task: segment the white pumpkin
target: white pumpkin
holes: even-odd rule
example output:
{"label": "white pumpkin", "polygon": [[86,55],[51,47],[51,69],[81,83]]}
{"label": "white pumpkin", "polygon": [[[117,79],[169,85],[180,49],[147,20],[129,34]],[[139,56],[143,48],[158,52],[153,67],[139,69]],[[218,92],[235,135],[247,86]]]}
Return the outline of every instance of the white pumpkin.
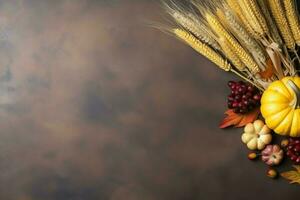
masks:
{"label": "white pumpkin", "polygon": [[271,140],[272,140],[271,129],[268,128],[262,120],[257,120],[252,123],[247,124],[244,129],[244,133],[242,135],[242,140],[247,146],[250,150],[256,150],[256,149],[260,150],[264,149],[266,145],[270,144]]}

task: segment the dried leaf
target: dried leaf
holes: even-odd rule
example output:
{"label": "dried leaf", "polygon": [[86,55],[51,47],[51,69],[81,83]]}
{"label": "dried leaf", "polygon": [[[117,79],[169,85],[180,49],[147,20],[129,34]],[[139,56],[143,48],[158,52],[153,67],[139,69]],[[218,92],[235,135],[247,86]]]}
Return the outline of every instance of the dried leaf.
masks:
{"label": "dried leaf", "polygon": [[268,79],[272,77],[274,73],[274,69],[275,70],[271,59],[268,59],[266,62],[267,67],[265,71],[260,72],[261,77],[264,79]]}
{"label": "dried leaf", "polygon": [[266,50],[268,54],[269,55],[274,67],[277,72],[278,73],[276,73],[279,78],[285,77],[284,76],[281,65],[281,61],[280,56],[278,51],[279,51],[277,47],[270,47],[272,46],[268,47],[267,46]]}
{"label": "dried leaf", "polygon": [[286,179],[290,181],[291,185],[292,183],[296,183],[300,184],[300,166],[298,165],[299,166],[294,166],[294,167],[296,170],[297,171],[293,170],[281,173],[281,176]]}
{"label": "dried leaf", "polygon": [[226,128],[230,126],[238,127],[242,127],[249,123],[250,123],[256,120],[260,112],[260,110],[261,109],[257,108],[252,111],[248,113],[244,114],[240,114],[234,113],[235,112],[231,109],[227,110],[225,113],[227,115],[222,122],[221,122],[219,127],[222,128]]}

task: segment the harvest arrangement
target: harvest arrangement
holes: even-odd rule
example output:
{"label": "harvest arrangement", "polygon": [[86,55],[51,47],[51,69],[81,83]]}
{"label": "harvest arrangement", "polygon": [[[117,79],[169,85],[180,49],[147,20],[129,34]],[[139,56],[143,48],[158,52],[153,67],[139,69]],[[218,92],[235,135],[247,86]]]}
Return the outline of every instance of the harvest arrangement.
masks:
{"label": "harvest arrangement", "polygon": [[[225,119],[220,123],[220,128],[226,128],[231,126],[244,128],[240,139],[249,150],[248,158],[252,160],[259,159],[268,166],[267,175],[272,178],[280,175],[291,182],[300,184],[300,77],[298,77],[300,66],[300,60],[298,52],[300,44],[300,27],[299,16],[295,0],[187,0],[183,1],[167,0],[163,4],[166,12],[171,20],[168,26],[161,26],[160,28],[170,33],[216,64],[222,70],[236,74],[241,80],[228,82],[230,93],[227,98],[228,108]],[[277,165],[283,163],[293,165],[294,170],[278,173]]]}

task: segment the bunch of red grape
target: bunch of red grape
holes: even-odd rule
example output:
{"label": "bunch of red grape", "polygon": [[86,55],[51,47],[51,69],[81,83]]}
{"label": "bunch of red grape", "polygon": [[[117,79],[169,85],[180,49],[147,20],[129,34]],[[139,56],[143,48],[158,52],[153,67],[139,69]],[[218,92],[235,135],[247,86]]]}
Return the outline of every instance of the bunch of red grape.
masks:
{"label": "bunch of red grape", "polygon": [[237,82],[233,81],[229,81],[228,84],[231,90],[231,94],[228,97],[228,107],[229,109],[233,109],[235,113],[239,113],[243,114],[248,112],[252,110],[256,107],[260,105],[260,101],[261,97],[260,91],[255,87],[254,86],[249,84],[242,81]]}
{"label": "bunch of red grape", "polygon": [[287,146],[287,150],[286,154],[294,163],[299,164],[300,164],[300,138],[290,138]]}

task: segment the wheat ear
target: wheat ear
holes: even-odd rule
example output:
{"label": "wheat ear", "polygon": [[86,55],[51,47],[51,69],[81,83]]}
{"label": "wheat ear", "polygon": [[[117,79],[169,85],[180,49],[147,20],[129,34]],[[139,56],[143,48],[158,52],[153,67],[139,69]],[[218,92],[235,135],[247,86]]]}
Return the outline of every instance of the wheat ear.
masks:
{"label": "wheat ear", "polygon": [[179,38],[185,42],[191,47],[199,53],[206,57],[222,69],[226,71],[230,71],[231,67],[231,65],[219,54],[210,47],[204,43],[199,40],[191,34],[185,30],[176,28],[177,29],[173,29],[173,33]]}
{"label": "wheat ear", "polygon": [[296,9],[294,0],[283,0],[284,7],[286,12],[286,17],[288,20],[288,22],[293,34],[293,37],[298,46],[299,44],[300,46],[300,28],[299,19],[296,13]]}
{"label": "wheat ear", "polygon": [[258,0],[257,2],[261,10],[264,15],[270,31],[271,37],[277,44],[281,45],[283,42],[281,37],[279,33],[275,23],[271,16],[267,3],[265,0]]}
{"label": "wheat ear", "polygon": [[256,2],[248,0],[238,0],[238,2],[240,6],[244,12],[244,14],[248,22],[254,31],[258,34],[260,38],[263,38],[266,33],[268,33],[268,28],[265,21],[263,16],[261,14],[256,4]]}
{"label": "wheat ear", "polygon": [[244,43],[251,52],[255,53],[260,61],[260,62],[265,63],[266,61],[266,57],[264,52],[255,39],[254,40],[244,27],[240,25],[236,18],[230,11],[230,10],[225,8],[225,12],[224,13],[228,23],[230,27],[238,38],[240,38],[240,40],[244,42]]}
{"label": "wheat ear", "polygon": [[232,49],[230,45],[226,40],[225,38],[221,38],[220,37],[219,42],[225,55],[231,62],[239,71],[243,71],[245,70],[245,66],[237,55]]}
{"label": "wheat ear", "polygon": [[211,29],[209,29],[208,25],[203,22],[205,21],[198,19],[198,18],[195,14],[189,13],[186,15],[192,20],[199,31],[199,39],[208,44],[212,47],[217,50],[221,50],[221,48],[217,41],[217,36],[213,33]]}
{"label": "wheat ear", "polygon": [[173,19],[180,25],[187,30],[192,33],[202,41],[213,47],[215,49],[220,50],[221,48],[217,42],[211,35],[212,34],[207,34],[207,31],[205,31],[205,27],[202,26],[200,22],[199,24],[195,17],[191,18],[188,14],[183,13],[184,11],[173,8],[170,6],[166,4],[165,3],[165,8],[166,10]]}
{"label": "wheat ear", "polygon": [[256,0],[245,0],[248,1],[249,5],[250,5],[251,9],[255,16],[262,28],[264,32],[264,34],[268,34],[269,33],[269,29],[265,18],[261,11],[261,10],[258,5]]}
{"label": "wheat ear", "polygon": [[281,4],[282,3],[281,0],[268,0],[271,11],[272,14],[274,18],[278,28],[280,32],[287,47],[287,48],[292,49],[296,48],[295,47],[295,42],[293,36],[292,36],[290,28],[286,18],[284,10]]}
{"label": "wheat ear", "polygon": [[239,19],[246,29],[247,31],[248,32],[254,37],[258,38],[259,36],[253,29],[248,22],[248,21],[245,16],[242,9],[239,4],[237,0],[226,0],[226,2],[227,4]]}
{"label": "wheat ear", "polygon": [[225,38],[231,46],[241,60],[248,68],[251,72],[256,73],[259,71],[259,67],[258,66],[251,56],[238,42],[222,25],[213,14],[206,13],[205,17],[210,26],[216,33],[220,38]]}
{"label": "wheat ear", "polygon": [[204,28],[202,27],[200,23],[198,23],[187,16],[178,11],[174,10],[173,9],[171,13],[170,11],[171,16],[173,17],[175,21],[185,28],[187,30],[192,33],[201,40],[211,46],[215,49],[219,50],[221,49],[219,45],[215,39],[209,34],[206,33]]}
{"label": "wheat ear", "polygon": [[238,76],[254,85],[259,89],[262,91],[264,90],[261,86],[257,84],[250,79],[248,78],[240,72],[237,71],[231,67],[230,63],[229,63],[219,54],[207,45],[196,38],[191,34],[185,30],[176,28],[171,31],[178,37],[178,38],[182,40],[199,53],[206,57],[222,69],[226,71],[230,71],[237,75]]}
{"label": "wheat ear", "polygon": [[221,23],[225,26],[229,26],[228,25],[225,15],[224,11],[219,8],[217,8],[215,14],[216,12],[216,15]]}

